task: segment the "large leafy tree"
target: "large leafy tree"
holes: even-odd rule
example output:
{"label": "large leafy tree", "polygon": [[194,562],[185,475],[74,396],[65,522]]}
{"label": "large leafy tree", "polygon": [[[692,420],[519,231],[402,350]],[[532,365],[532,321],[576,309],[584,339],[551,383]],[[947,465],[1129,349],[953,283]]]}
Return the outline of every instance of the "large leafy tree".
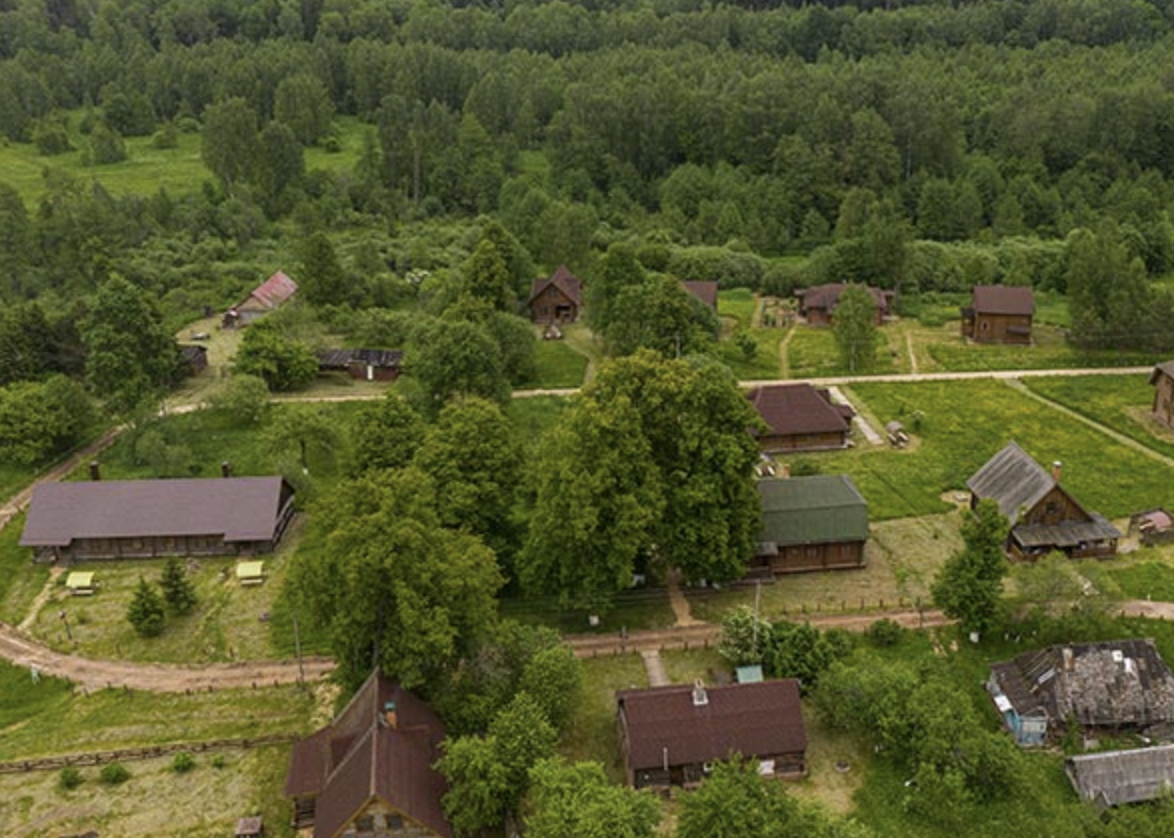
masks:
{"label": "large leafy tree", "polygon": [[0,389],[0,461],[25,468],[46,463],[82,442],[95,420],[95,411],[88,396],[80,385],[58,374],[43,382],[22,381]]}
{"label": "large leafy tree", "polygon": [[1073,338],[1079,345],[1092,348],[1135,349],[1145,347],[1165,338],[1171,324],[1150,323],[1154,311],[1163,309],[1155,304],[1155,293],[1150,289],[1143,261],[1131,256],[1117,225],[1106,219],[1093,231],[1081,229],[1069,237],[1067,259],[1067,281]]}
{"label": "large leafy tree", "polygon": [[715,339],[718,329],[718,321],[715,313],[686,290],[675,278],[660,275],[635,285],[621,288],[608,308],[607,320],[599,327],[613,355],[628,355],[642,348],[654,350],[666,357],[677,357],[705,350]]}
{"label": "large leafy tree", "polygon": [[318,361],[313,351],[306,343],[289,337],[271,320],[262,320],[249,326],[245,332],[233,363],[234,373],[260,377],[272,391],[281,392],[300,389],[309,384],[318,373]]}
{"label": "large leafy tree", "polygon": [[432,320],[422,324],[413,332],[410,374],[419,381],[425,395],[425,409],[434,416],[451,397],[458,394],[479,396],[504,405],[509,398],[510,388],[503,364],[500,350],[482,325],[465,321]]}
{"label": "large leafy tree", "polygon": [[166,330],[158,309],[145,291],[118,276],[112,276],[99,287],[88,315],[82,325],[81,334],[86,351],[86,376],[93,389],[103,397],[110,408],[119,413],[125,413],[144,401],[163,392],[177,374],[179,355],[174,337]]}
{"label": "large leafy tree", "polygon": [[1004,548],[1009,524],[993,499],[981,499],[972,513],[962,512],[965,518],[962,525],[963,548],[949,558],[938,573],[932,585],[933,602],[950,617],[958,620],[965,631],[985,633],[997,624],[1001,614],[1003,581],[1009,570]]}
{"label": "large leafy tree", "polygon": [[613,784],[607,779],[602,766],[596,762],[570,763],[558,757],[538,761],[530,771],[530,787],[525,806],[525,833],[532,838],[654,838],[661,817],[660,808],[655,798],[627,787]]}
{"label": "large leafy tree", "polygon": [[350,472],[355,475],[370,471],[402,468],[410,463],[424,437],[425,427],[423,420],[407,400],[395,390],[389,390],[379,402],[364,404],[349,430],[351,458]]}
{"label": "large leafy tree", "polygon": [[877,303],[868,288],[862,285],[852,284],[843,289],[834,311],[833,329],[842,364],[851,372],[868,372],[875,364],[878,335],[875,323]]}
{"label": "large leafy tree", "polygon": [[264,435],[265,446],[273,453],[280,455],[292,448],[298,450],[298,463],[304,475],[309,473],[309,451],[315,450],[326,456],[333,456],[340,436],[336,426],[319,404],[295,404],[285,406],[275,414]]}
{"label": "large leafy tree", "polygon": [[517,307],[513,281],[503,257],[491,238],[483,238],[478,244],[470,260],[465,273],[465,291],[476,299],[483,301],[496,310],[511,312]]}
{"label": "large leafy tree", "polygon": [[290,566],[289,589],[300,607],[329,632],[343,682],[356,687],[375,665],[409,689],[420,689],[426,694],[439,688],[460,660],[467,656],[496,621],[496,593],[503,583],[492,552],[477,537],[443,528],[436,513],[436,494],[431,480],[419,470],[410,468],[380,473],[342,483],[319,507],[315,528],[326,537],[321,553],[296,555]]}
{"label": "large leafy tree", "polygon": [[207,107],[204,112],[201,139],[201,157],[205,165],[221,182],[230,193],[236,185],[252,179],[258,152],[258,130],[257,113],[245,98],[235,97]]}
{"label": "large leafy tree", "polygon": [[298,248],[300,286],[299,291],[307,301],[317,306],[334,305],[346,302],[351,295],[348,279],[329,238],[325,233],[319,231],[311,234],[302,241]]}

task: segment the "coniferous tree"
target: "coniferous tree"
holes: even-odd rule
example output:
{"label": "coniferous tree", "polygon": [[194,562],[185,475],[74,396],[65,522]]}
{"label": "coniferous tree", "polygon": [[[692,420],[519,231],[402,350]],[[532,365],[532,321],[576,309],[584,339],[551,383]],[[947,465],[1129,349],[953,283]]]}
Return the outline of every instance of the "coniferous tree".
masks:
{"label": "coniferous tree", "polygon": [[141,578],[126,612],[127,619],[139,635],[145,637],[155,637],[163,632],[165,621],[165,613],[163,600],[155,586]]}
{"label": "coniferous tree", "polygon": [[169,558],[165,566],[160,584],[164,599],[169,607],[177,614],[186,614],[190,612],[197,602],[197,596],[193,584],[186,574],[185,569],[179,558],[174,556]]}

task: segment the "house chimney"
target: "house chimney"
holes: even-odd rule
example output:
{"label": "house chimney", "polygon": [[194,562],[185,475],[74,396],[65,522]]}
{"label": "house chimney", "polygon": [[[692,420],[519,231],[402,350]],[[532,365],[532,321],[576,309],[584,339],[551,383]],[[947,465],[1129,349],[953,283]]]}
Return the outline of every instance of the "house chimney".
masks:
{"label": "house chimney", "polygon": [[229,461],[226,460],[221,462],[221,469],[222,477],[226,478],[230,478],[232,475],[232,467]]}
{"label": "house chimney", "polygon": [[1060,482],[1062,465],[1061,461],[1054,461],[1052,465],[1052,474],[1053,478],[1058,484],[1059,480]]}
{"label": "house chimney", "polygon": [[708,696],[702,681],[699,679],[695,681],[692,693],[693,706],[697,707],[706,706],[708,703]]}
{"label": "house chimney", "polygon": [[384,706],[384,721],[387,727],[392,730],[397,730],[398,721],[396,703],[393,701],[387,701]]}
{"label": "house chimney", "polygon": [[99,462],[95,460],[89,463],[89,473],[91,481],[101,481],[100,467]]}

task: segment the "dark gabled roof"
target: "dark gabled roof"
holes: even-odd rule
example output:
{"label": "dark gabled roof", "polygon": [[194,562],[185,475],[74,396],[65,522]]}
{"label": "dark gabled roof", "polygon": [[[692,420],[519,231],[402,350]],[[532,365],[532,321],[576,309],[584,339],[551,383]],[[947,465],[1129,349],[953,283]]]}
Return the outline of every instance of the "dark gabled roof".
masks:
{"label": "dark gabled roof", "polygon": [[67,482],[45,482],[35,485],[21,542],[22,546],[67,546],[76,538],[124,538],[223,535],[225,542],[263,541],[273,539],[285,498],[294,492],[280,476],[258,477]]}
{"label": "dark gabled roof", "polygon": [[747,757],[802,752],[807,744],[797,679],[782,679],[754,683],[734,684],[704,688],[706,703],[698,707],[694,701],[694,687],[683,685],[617,691],[617,701],[629,743],[629,767],[633,770],[662,767],[666,759],[673,766],[728,759],[733,752]]}
{"label": "dark gabled roof", "polygon": [[1081,798],[1102,808],[1150,800],[1167,795],[1174,787],[1174,744],[1153,747],[1078,755],[1065,759],[1065,770],[1076,792]]}
{"label": "dark gabled roof", "polygon": [[869,534],[866,502],[847,475],[818,475],[783,479],[764,479],[756,482],[763,513],[763,530],[758,540],[761,544],[786,545],[865,541]]}
{"label": "dark gabled roof", "polygon": [[[801,299],[804,308],[833,310],[836,306],[843,291],[848,287],[848,283],[829,283],[805,289],[796,290],[795,295]],[[870,286],[865,286],[872,296],[876,305],[884,311],[888,309],[889,303],[893,296],[893,291],[886,291]]]}
{"label": "dark gabled roof", "polygon": [[1013,523],[1017,521],[1021,510],[1033,508],[1041,499],[1057,485],[1054,477],[1034,460],[1013,440],[997,453],[968,480],[966,485],[977,497],[994,499],[998,503],[1000,511]]}
{"label": "dark gabled roof", "polygon": [[1032,288],[1024,286],[978,285],[972,288],[972,307],[976,314],[1011,315],[1023,315],[1030,316],[1034,314],[1034,301]]}
{"label": "dark gabled roof", "polygon": [[364,349],[328,349],[316,351],[319,368],[328,370],[335,369],[346,369],[350,364],[355,363],[382,368],[399,368],[402,364],[404,354],[402,350]]}
{"label": "dark gabled roof", "polygon": [[1134,639],[1085,644],[1059,645],[1021,655],[1012,660],[993,664],[991,670],[1007,698],[1021,716],[1042,710],[1055,722],[1074,717],[1079,724],[1101,726],[1130,725],[1142,726],[1174,721],[1174,677],[1151,640]]}
{"label": "dark gabled roof", "polygon": [[250,300],[256,300],[264,309],[275,309],[295,294],[298,289],[297,283],[281,271],[277,271],[250,293],[249,297],[240,304],[237,308],[245,307]]}
{"label": "dark gabled roof", "polygon": [[773,435],[793,435],[817,433],[843,433],[849,429],[849,421],[837,407],[831,403],[826,391],[817,390],[810,384],[773,385],[752,389],[747,395]]}
{"label": "dark gabled roof", "polygon": [[1087,521],[1065,521],[1057,525],[1020,523],[1011,530],[1012,537],[1022,546],[1026,548],[1045,547],[1064,548],[1075,548],[1082,544],[1088,544],[1121,538],[1121,532],[1110,522],[1099,514],[1089,513]]}
{"label": "dark gabled roof", "polygon": [[683,281],[681,284],[686,290],[703,303],[712,309],[716,309],[718,296],[718,283],[715,281]]}
{"label": "dark gabled roof", "polygon": [[[333,838],[343,825],[371,800],[379,799],[443,838],[453,833],[443,814],[440,801],[446,789],[444,777],[432,767],[440,757],[440,744],[445,736],[445,726],[428,705],[381,674],[373,673],[331,725],[322,729],[294,746],[285,787],[286,797],[316,795],[314,838]],[[395,728],[386,723],[385,711],[390,702],[395,708]]]}
{"label": "dark gabled roof", "polygon": [[1159,377],[1159,374],[1163,374],[1170,378],[1174,379],[1174,360],[1158,363],[1150,375],[1149,382],[1151,385],[1155,384]]}
{"label": "dark gabled roof", "polygon": [[207,347],[198,345],[179,345],[179,351],[182,362],[192,365],[196,365],[207,361]]}
{"label": "dark gabled roof", "polygon": [[577,306],[581,306],[581,281],[573,275],[565,265],[560,265],[550,277],[545,279],[535,279],[532,284],[532,290],[529,300],[532,301],[552,284]]}

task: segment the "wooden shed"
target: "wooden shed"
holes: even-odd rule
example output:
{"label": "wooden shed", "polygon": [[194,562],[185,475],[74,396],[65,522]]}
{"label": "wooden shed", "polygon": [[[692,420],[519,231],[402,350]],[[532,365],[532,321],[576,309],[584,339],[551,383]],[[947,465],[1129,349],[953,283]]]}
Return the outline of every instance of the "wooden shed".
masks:
{"label": "wooden shed", "polygon": [[1125,750],[1117,750],[1071,756],[1065,760],[1065,772],[1077,794],[1084,800],[1102,809],[1168,797],[1174,788],[1174,745],[1166,745]]}
{"label": "wooden shed", "polygon": [[766,777],[799,778],[806,774],[806,734],[797,679],[781,679],[707,687],[701,683],[617,691],[617,717],[628,785],[638,788],[667,789],[672,786],[694,786],[702,781],[715,762],[729,759],[734,753],[757,761],[759,775]]}
{"label": "wooden shed", "polygon": [[818,475],[781,479],[761,479],[756,483],[762,506],[763,527],[751,566],[767,568],[774,574],[860,568],[865,566],[865,545],[870,535],[866,502],[847,475]]}
{"label": "wooden shed", "polygon": [[358,380],[391,382],[397,380],[401,372],[404,354],[402,350],[360,349],[331,349],[317,351],[319,372],[345,371],[352,379]]}
{"label": "wooden shed", "polygon": [[276,309],[295,295],[298,289],[297,283],[281,271],[277,271],[257,287],[246,297],[226,312],[222,319],[222,326],[226,328],[245,327],[260,317]]}
{"label": "wooden shed", "polygon": [[562,324],[576,322],[581,312],[582,304],[581,282],[565,265],[561,265],[548,279],[534,279],[528,304],[532,322],[546,324]]}
{"label": "wooden shed", "polygon": [[248,556],[271,552],[278,543],[294,513],[294,490],[282,477],[243,477],[235,478],[71,482],[45,482],[35,485],[20,545],[33,548],[36,561],[80,561],[169,556],[229,555]]}

